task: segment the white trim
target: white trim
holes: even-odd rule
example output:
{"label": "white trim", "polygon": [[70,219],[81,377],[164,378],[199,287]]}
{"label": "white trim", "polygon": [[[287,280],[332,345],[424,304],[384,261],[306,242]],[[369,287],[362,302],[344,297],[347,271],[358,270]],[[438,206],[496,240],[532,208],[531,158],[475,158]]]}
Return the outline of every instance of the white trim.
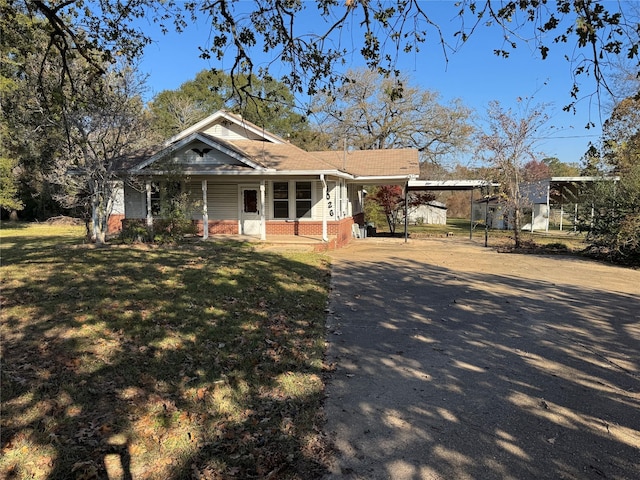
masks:
{"label": "white trim", "polygon": [[[287,170],[282,170],[264,169],[256,171],[237,171],[185,170],[185,175],[192,176],[226,177],[247,176],[284,177],[317,177],[322,174],[349,180],[353,180],[357,178],[347,173],[331,170],[327,171]],[[168,173],[161,170],[146,170],[141,172],[130,171],[131,174],[137,174],[147,176],[162,176]],[[388,177],[374,177],[383,181],[395,181]],[[406,181],[407,177],[398,177]]]}
{"label": "white trim", "polygon": [[203,179],[202,182],[203,206],[203,239],[207,239],[209,235],[208,228],[208,208],[207,195],[208,183],[206,179]]}
{"label": "white trim", "polygon": [[260,219],[261,223],[260,228],[260,234],[261,240],[266,240],[266,213],[265,215],[266,207],[266,194],[265,192],[266,188],[265,184],[265,180],[260,180],[260,201],[261,205],[260,212]]}
{"label": "white trim", "polygon": [[414,189],[426,188],[453,189],[472,189],[484,187],[496,187],[500,184],[484,180],[440,180],[436,181],[424,180],[426,181],[420,180],[410,179],[407,186],[409,190]]}
{"label": "white trim", "polygon": [[322,238],[323,242],[328,242],[327,216],[327,198],[328,192],[326,180],[323,174],[320,175],[320,180],[322,184],[322,199],[321,204],[322,202]]}
{"label": "white trim", "polygon": [[257,135],[262,138],[271,142],[279,144],[286,143],[283,139],[266,131],[265,130],[246,121],[240,117],[223,110],[220,110],[209,116],[197,123],[177,134],[166,141],[164,145],[169,145],[174,142],[178,141],[194,133],[198,133],[215,123],[219,120],[223,119],[233,123],[250,132]]}
{"label": "white trim", "polygon": [[[260,184],[252,183],[247,183],[245,184],[238,184],[238,231],[240,235],[245,235],[243,227],[244,215],[244,199],[243,190],[256,190],[260,193]],[[259,226],[260,237],[262,238],[262,232],[264,224],[263,216],[264,214],[264,205],[261,204],[257,206],[259,212],[258,214],[260,223]],[[261,196],[258,196],[258,200],[261,201]]]}
{"label": "white trim", "polygon": [[152,227],[153,223],[152,207],[151,203],[152,191],[152,183],[150,179],[147,179],[145,183],[146,195],[146,222],[148,227]]}
{"label": "white trim", "polygon": [[170,145],[141,163],[130,169],[130,173],[140,172],[144,174],[167,174],[164,171],[142,172],[142,169],[167,156],[194,141],[199,141],[237,160],[250,167],[260,171],[266,171],[268,170],[237,152],[219,143],[210,137],[199,133],[195,133],[190,136]]}

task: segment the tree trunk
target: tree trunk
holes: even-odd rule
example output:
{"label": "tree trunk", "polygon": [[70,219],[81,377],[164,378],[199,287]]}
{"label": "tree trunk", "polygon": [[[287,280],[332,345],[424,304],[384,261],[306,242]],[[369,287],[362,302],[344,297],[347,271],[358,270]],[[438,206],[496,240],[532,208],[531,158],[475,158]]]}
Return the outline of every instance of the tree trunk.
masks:
{"label": "tree trunk", "polygon": [[103,245],[106,241],[106,229],[107,219],[103,218],[107,215],[108,210],[102,203],[99,195],[95,195],[92,201],[92,233],[91,240],[98,245]]}
{"label": "tree trunk", "polygon": [[515,205],[514,212],[514,244],[515,248],[520,248],[521,244],[521,237],[520,233],[521,221],[521,209],[519,205]]}
{"label": "tree trunk", "polygon": [[390,231],[390,232],[392,236],[395,232],[395,215],[392,213],[387,213],[386,216]]}
{"label": "tree trunk", "polygon": [[[514,245],[516,249],[521,247],[521,230],[522,200],[520,190],[518,170],[515,167],[514,178],[513,192],[514,208]],[[515,162],[512,163],[515,165]]]}

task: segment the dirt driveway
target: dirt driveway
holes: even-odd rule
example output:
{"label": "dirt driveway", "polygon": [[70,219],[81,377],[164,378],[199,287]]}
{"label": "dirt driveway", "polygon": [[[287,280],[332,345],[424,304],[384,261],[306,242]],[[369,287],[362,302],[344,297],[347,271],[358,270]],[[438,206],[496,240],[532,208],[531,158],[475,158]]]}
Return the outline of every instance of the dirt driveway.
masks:
{"label": "dirt driveway", "polygon": [[329,479],[626,479],[640,479],[640,272],[571,257],[501,254],[468,241],[452,239],[410,240],[368,238],[331,254],[334,260],[328,336],[330,361],[337,366],[327,388],[327,432],[338,450]]}

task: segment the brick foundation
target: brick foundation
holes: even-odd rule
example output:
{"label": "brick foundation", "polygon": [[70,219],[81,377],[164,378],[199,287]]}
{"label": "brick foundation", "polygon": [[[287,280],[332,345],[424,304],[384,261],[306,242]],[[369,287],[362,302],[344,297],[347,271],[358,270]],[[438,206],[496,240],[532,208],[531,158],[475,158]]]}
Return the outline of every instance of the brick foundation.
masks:
{"label": "brick foundation", "polygon": [[119,234],[122,230],[122,223],[125,218],[124,214],[113,214],[109,216],[107,226],[107,234]]}
{"label": "brick foundation", "polygon": [[[238,221],[232,220],[214,220],[216,221],[209,220],[208,225],[208,231],[209,235],[236,235],[239,233],[238,226]],[[202,236],[204,232],[204,228],[202,220],[194,221],[197,226],[198,235]]]}
{"label": "brick foundation", "polygon": [[[267,221],[266,226],[267,240],[270,235],[311,236],[322,236],[322,222],[318,221],[301,222],[297,221]],[[352,240],[352,226],[359,218],[363,225],[364,214],[357,215],[357,216],[327,223],[327,234],[333,238],[327,243],[317,247],[318,251],[337,249],[346,245]],[[209,236],[222,235],[239,235],[238,221],[234,220],[208,221]],[[109,233],[117,234],[122,231],[123,224],[132,223],[146,224],[146,219],[124,219],[124,215],[112,215],[109,220]],[[193,220],[197,228],[197,234],[202,236],[204,232],[202,220]]]}
{"label": "brick foundation", "polygon": [[[266,224],[266,235],[299,235],[318,236],[322,235],[322,222],[316,221],[301,222],[297,221],[268,221]],[[327,222],[327,235],[336,235],[338,232],[340,222]]]}

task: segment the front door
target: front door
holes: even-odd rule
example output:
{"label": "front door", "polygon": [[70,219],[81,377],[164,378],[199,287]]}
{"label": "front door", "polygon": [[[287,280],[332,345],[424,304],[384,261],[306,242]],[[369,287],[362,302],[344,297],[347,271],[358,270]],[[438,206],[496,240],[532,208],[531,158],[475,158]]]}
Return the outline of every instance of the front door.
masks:
{"label": "front door", "polygon": [[241,233],[245,235],[260,235],[260,230],[261,222],[260,211],[261,207],[260,203],[259,188],[255,187],[241,187],[241,194],[242,209],[241,214]]}

